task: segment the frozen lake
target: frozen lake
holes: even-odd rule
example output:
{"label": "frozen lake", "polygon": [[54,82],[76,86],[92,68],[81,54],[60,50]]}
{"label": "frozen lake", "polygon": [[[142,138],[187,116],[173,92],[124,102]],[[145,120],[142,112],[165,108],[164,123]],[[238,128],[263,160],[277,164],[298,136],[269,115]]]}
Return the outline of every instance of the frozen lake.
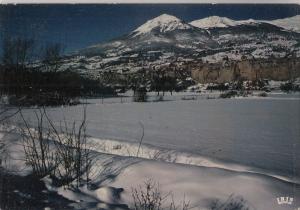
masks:
{"label": "frozen lake", "polygon": [[[143,143],[156,147],[163,148],[205,156],[228,162],[241,164],[278,173],[292,178],[293,174],[299,177],[300,173],[300,164],[295,161],[300,159],[300,95],[293,96],[285,95],[268,98],[223,99],[199,100],[182,100],[142,103],[101,103],[101,99],[88,100],[87,111],[88,127],[87,132],[90,136],[101,139],[110,139],[133,142],[137,142],[142,134],[140,123],[144,124],[145,132]],[[62,121],[65,117],[68,121],[81,120],[83,109],[80,105],[71,107],[47,108],[49,115],[57,122]],[[34,109],[28,109],[23,111],[25,115],[33,120],[32,114]]]}

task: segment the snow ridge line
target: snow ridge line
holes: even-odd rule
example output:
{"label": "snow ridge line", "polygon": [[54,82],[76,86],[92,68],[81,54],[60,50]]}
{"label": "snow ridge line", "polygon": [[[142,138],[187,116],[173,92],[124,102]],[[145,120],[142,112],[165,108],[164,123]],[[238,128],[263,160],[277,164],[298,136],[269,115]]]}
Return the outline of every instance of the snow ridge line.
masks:
{"label": "snow ridge line", "polygon": [[300,184],[300,179],[296,178],[297,177],[292,178],[274,173],[266,170],[260,169],[254,167],[217,160],[199,155],[171,150],[164,149],[150,145],[144,144],[141,146],[138,157],[136,157],[137,152],[138,148],[138,142],[135,143],[131,142],[116,140],[95,138],[89,136],[88,141],[94,151],[107,154],[114,155],[129,157],[133,157],[158,161],[194,166],[222,169],[235,172],[255,174],[265,176],[272,177],[279,180],[294,184]]}

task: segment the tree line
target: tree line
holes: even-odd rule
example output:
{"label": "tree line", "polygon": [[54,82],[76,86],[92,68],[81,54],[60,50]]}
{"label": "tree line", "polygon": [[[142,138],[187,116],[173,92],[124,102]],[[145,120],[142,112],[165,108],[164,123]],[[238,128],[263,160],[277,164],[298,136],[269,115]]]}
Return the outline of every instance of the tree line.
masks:
{"label": "tree line", "polygon": [[82,96],[92,96],[98,94],[114,94],[114,91],[110,88],[103,85],[96,80],[90,78],[84,77],[71,69],[62,70],[64,47],[60,44],[56,43],[52,44],[46,44],[42,47],[32,39],[14,38],[6,38],[3,40],[1,61],[0,68],[0,96],[3,95],[9,96],[9,103],[19,105],[56,105],[76,103],[76,98]]}

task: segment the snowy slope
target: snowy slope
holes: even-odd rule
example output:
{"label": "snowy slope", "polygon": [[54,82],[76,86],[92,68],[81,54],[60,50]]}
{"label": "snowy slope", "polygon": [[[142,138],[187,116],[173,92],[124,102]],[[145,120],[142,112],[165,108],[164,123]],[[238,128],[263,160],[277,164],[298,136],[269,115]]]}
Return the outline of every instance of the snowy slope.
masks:
{"label": "snowy slope", "polygon": [[[217,198],[222,204],[232,196],[232,202],[240,202],[245,208],[238,209],[258,210],[283,210],[293,210],[300,205],[299,199],[294,199],[292,205],[278,205],[275,198],[286,195],[296,198],[300,197],[300,189],[298,184],[288,182],[266,175],[242,171],[237,171],[227,170],[217,167],[189,165],[189,161],[180,164],[163,161],[154,157],[148,160],[138,157],[134,154],[124,156],[112,155],[108,153],[97,152],[97,148],[102,148],[102,142],[98,140],[97,144],[93,144],[93,163],[91,168],[90,181],[89,187],[83,185],[78,188],[67,186],[57,186],[50,176],[43,177],[41,180],[45,185],[41,194],[46,194],[47,202],[42,203],[44,208],[29,208],[32,209],[111,209],[128,210],[128,207],[134,207],[132,193],[132,189],[144,189],[143,183],[150,179],[159,185],[159,192],[163,195],[169,195],[162,204],[166,208],[173,198],[178,207],[184,199],[189,205],[189,209],[197,210],[212,210],[211,206]],[[26,182],[31,181],[29,176],[24,176],[31,173],[30,167],[25,164],[22,142],[22,138],[16,130],[7,131],[0,128],[0,140],[5,140],[9,154],[8,161],[5,166],[7,170],[14,169],[14,174],[18,174],[20,178]],[[23,184],[11,193],[12,196],[18,194],[22,196],[22,201],[37,201],[38,198],[32,196],[32,190],[39,193],[39,187],[43,183],[30,182],[30,189],[25,188]],[[18,183],[16,179],[10,179],[9,185],[16,187]],[[30,202],[32,206],[36,202]],[[119,150],[116,146],[114,150]]]}
{"label": "snowy slope", "polygon": [[209,17],[197,20],[190,22],[190,24],[196,27],[201,28],[209,29],[210,28],[223,28],[231,26],[236,26],[246,24],[258,24],[259,22],[253,19],[236,21],[226,17],[212,16]]}
{"label": "snowy slope", "polygon": [[209,17],[197,20],[190,22],[190,24],[196,27],[201,28],[207,28],[220,27],[224,27],[233,26],[237,25],[237,22],[231,19],[224,17],[215,16],[211,16]]}
{"label": "snowy slope", "polygon": [[215,199],[226,201],[231,194],[245,199],[245,207],[237,208],[216,208],[219,209],[231,209],[252,210],[256,209],[265,210],[294,210],[296,206],[299,206],[299,199],[294,200],[293,205],[286,205],[282,206],[277,204],[276,197],[283,195],[292,195],[295,199],[300,195],[298,184],[293,191],[293,185],[288,183],[279,181],[271,178],[255,174],[241,173],[235,173],[230,171],[213,168],[187,166],[183,164],[168,164],[157,161],[143,161],[131,165],[123,170],[112,183],[112,187],[120,187],[124,188],[124,193],[123,197],[126,203],[132,203],[131,191],[132,187],[137,188],[147,180],[151,179],[158,181],[163,193],[172,192],[178,206],[184,197],[190,204],[189,209],[198,210],[211,210],[211,202]]}
{"label": "snowy slope", "polygon": [[226,17],[212,16],[190,22],[190,24],[196,27],[201,28],[209,29],[210,28],[222,28],[232,26],[236,26],[246,24],[252,24],[267,23],[290,30],[297,32],[300,32],[300,15],[296,15],[296,16],[280,19],[270,21],[262,20],[256,20],[252,19],[246,20],[234,20]]}
{"label": "snowy slope", "polygon": [[297,15],[292,17],[281,19],[279,19],[271,21],[267,21],[267,22],[283,28],[294,31],[300,33],[300,15]]}

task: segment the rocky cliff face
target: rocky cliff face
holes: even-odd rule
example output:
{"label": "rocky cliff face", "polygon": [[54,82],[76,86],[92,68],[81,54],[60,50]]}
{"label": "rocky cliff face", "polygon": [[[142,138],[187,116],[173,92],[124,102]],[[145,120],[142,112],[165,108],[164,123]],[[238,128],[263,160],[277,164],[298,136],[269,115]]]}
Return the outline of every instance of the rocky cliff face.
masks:
{"label": "rocky cliff face", "polygon": [[220,63],[208,64],[202,64],[198,67],[194,67],[192,70],[192,78],[201,83],[210,83],[208,82],[223,83],[241,79],[246,80],[268,79],[273,80],[288,80],[300,77],[300,60],[296,58],[283,58],[279,59],[278,58],[274,59],[245,60],[233,62],[225,61]]}

